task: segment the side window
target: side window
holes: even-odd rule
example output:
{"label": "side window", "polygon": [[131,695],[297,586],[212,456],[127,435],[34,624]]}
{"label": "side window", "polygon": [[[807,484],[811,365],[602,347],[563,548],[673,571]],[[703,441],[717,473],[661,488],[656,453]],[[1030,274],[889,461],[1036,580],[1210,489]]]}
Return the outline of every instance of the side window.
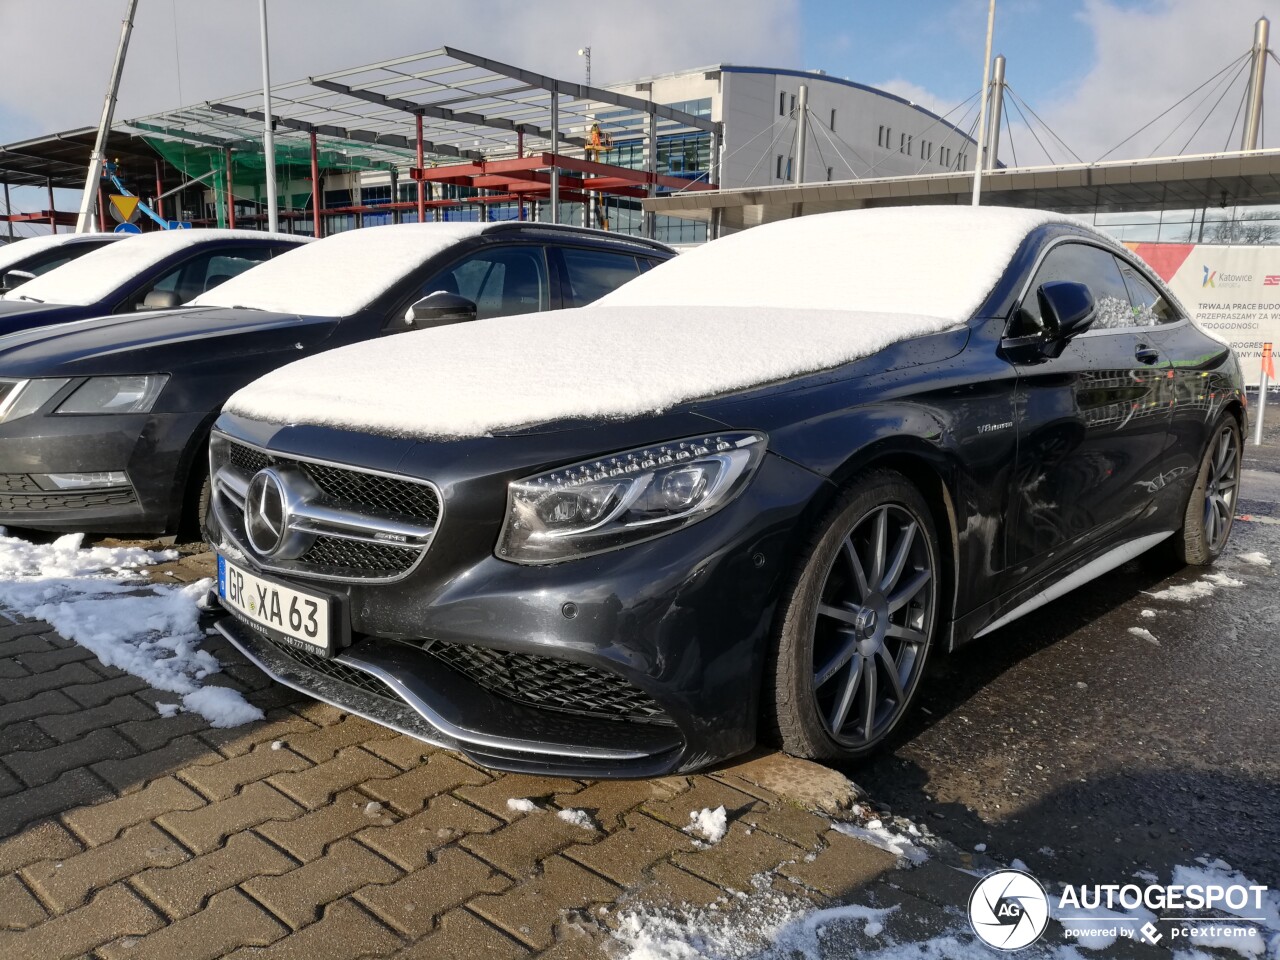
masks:
{"label": "side window", "polygon": [[1044,327],[1037,291],[1042,284],[1052,281],[1072,281],[1087,284],[1092,294],[1097,308],[1093,329],[1116,328],[1133,325],[1133,313],[1125,283],[1114,256],[1103,249],[1082,243],[1063,243],[1051,248],[1035,274],[1011,326],[1010,336],[1028,336],[1043,332]]}
{"label": "side window", "polygon": [[242,247],[225,247],[197,254],[172,267],[151,283],[145,285],[117,309],[121,312],[133,311],[152,292],[166,292],[175,294],[178,303],[183,303],[272,257],[273,250],[265,246],[254,245]]}
{"label": "side window", "polygon": [[1133,313],[1132,326],[1151,326],[1175,322],[1180,318],[1166,298],[1133,267],[1129,264],[1121,261],[1121,268],[1131,300]]}
{"label": "side window", "polygon": [[566,306],[581,307],[595,301],[638,275],[636,259],[633,255],[578,248],[566,247],[561,249],[566,274],[567,288],[565,292]]}
{"label": "side window", "polygon": [[477,304],[477,318],[522,314],[549,309],[549,286],[544,254],[541,247],[501,247],[482,250],[425,281],[410,302],[440,291],[461,295]]}

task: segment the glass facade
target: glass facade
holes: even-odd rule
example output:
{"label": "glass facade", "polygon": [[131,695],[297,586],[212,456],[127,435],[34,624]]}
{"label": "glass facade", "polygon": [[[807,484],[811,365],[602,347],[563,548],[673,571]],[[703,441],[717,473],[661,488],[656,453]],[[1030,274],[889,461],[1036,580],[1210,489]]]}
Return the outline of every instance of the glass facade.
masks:
{"label": "glass facade", "polygon": [[1123,212],[1098,211],[1084,216],[1086,220],[1105,232],[1124,242],[1201,243],[1210,244],[1280,244],[1280,205],[1241,205],[1231,206]]}

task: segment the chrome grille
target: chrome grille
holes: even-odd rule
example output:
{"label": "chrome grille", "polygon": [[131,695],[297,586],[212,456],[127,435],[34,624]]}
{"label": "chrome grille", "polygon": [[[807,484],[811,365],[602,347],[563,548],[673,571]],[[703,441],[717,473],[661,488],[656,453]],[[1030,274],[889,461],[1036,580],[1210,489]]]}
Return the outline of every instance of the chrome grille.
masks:
{"label": "chrome grille", "polygon": [[[408,574],[426,552],[441,512],[438,493],[431,483],[266,451],[215,433],[211,443],[211,474],[214,478],[214,509],[224,537],[265,569],[322,579],[363,582],[396,580]],[[252,477],[267,466],[300,472],[312,486],[303,510],[290,518],[290,529],[302,531],[309,540],[305,550],[284,559],[261,556],[250,547],[244,526],[244,498]]]}
{"label": "chrome grille", "polygon": [[485,689],[515,701],[546,709],[604,718],[671,725],[673,721],[651,697],[618,675],[564,659],[499,650],[475,645],[430,641],[423,648],[447,665]]}

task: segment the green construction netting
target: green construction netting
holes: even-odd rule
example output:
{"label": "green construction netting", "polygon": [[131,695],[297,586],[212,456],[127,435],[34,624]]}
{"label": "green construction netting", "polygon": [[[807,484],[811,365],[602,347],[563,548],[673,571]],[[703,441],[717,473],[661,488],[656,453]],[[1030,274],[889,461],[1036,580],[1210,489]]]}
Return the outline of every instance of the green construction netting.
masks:
{"label": "green construction netting", "polygon": [[[213,174],[201,184],[213,191],[218,227],[227,225],[226,196],[226,176],[227,154],[223,147],[207,147],[160,137],[146,137],[146,142],[169,164],[191,179]],[[277,183],[281,192],[277,199],[283,209],[307,209],[312,195],[289,191],[287,184],[310,178],[311,158],[309,143],[277,139],[274,148]],[[231,151],[231,180],[235,197],[240,201],[261,202],[266,179],[264,152],[261,145],[245,142]],[[364,144],[327,139],[317,150],[319,166],[325,174],[390,169],[390,164],[363,156]],[[410,162],[412,155],[406,150],[405,159]]]}

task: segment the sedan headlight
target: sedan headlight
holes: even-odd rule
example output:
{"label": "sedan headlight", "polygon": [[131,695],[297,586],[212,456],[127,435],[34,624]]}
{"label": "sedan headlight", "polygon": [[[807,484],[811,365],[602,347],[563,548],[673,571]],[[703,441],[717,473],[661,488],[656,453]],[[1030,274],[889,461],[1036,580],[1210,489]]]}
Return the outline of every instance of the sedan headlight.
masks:
{"label": "sedan headlight", "polygon": [[68,379],[44,378],[23,380],[0,380],[0,422],[8,422],[37,412],[68,383]]}
{"label": "sedan headlight", "polygon": [[150,411],[168,378],[165,374],[113,376],[92,377],[75,389],[69,397],[60,404],[54,412],[58,414],[111,414],[146,413]]}
{"label": "sedan headlight", "polygon": [[729,432],[650,446],[568,466],[509,484],[507,517],[496,548],[499,558],[527,564],[549,563],[591,555],[655,538],[701,520],[727,504],[743,489],[764,456],[765,437],[757,433]]}

